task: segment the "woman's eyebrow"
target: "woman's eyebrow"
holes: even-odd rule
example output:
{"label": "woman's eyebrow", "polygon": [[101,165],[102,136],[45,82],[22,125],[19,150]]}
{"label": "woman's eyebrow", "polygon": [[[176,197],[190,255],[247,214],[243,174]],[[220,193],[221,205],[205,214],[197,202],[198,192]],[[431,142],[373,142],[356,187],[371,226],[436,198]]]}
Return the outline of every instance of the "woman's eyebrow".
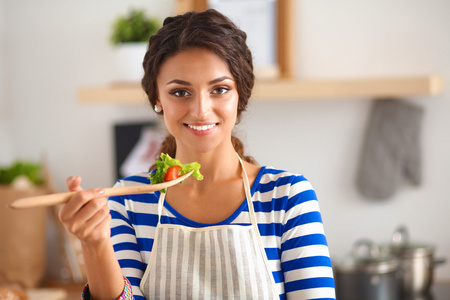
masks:
{"label": "woman's eyebrow", "polygon": [[167,83],[167,85],[174,83],[178,84],[191,86],[192,84],[186,81],[176,79],[174,80],[173,80]]}
{"label": "woman's eyebrow", "polygon": [[[192,84],[189,82],[183,80],[175,79],[168,82],[167,85],[175,83],[176,84],[191,86]],[[230,77],[228,76],[222,76],[218,78],[213,80],[208,83],[210,85],[226,80],[234,80]]]}
{"label": "woman's eyebrow", "polygon": [[210,85],[226,80],[234,80],[230,77],[228,76],[222,76],[209,82]]}

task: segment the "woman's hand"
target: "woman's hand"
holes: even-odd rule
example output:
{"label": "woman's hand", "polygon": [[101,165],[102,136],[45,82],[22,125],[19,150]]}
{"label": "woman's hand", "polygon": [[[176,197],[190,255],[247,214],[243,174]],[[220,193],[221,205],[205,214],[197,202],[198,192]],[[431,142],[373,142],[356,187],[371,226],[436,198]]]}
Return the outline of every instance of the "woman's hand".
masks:
{"label": "woman's hand", "polygon": [[66,229],[80,239],[86,270],[87,277],[89,284],[89,293],[93,299],[118,299],[124,288],[124,281],[120,266],[116,258],[110,237],[110,223],[111,219],[109,207],[107,205],[107,200],[104,196],[104,190],[100,189],[84,190],[80,187],[81,177],[76,176],[67,178],[66,183],[68,190],[76,192],[63,207],[60,212],[59,216]]}
{"label": "woman's hand", "polygon": [[105,191],[101,189],[83,190],[80,185],[82,178],[78,176],[67,178],[66,185],[69,191],[76,191],[77,193],[70,198],[68,202],[64,205],[59,214],[60,219],[67,230],[79,238],[82,242],[93,246],[102,243],[109,239],[110,235],[110,222],[111,220],[110,211],[107,205],[107,200],[103,195]]}

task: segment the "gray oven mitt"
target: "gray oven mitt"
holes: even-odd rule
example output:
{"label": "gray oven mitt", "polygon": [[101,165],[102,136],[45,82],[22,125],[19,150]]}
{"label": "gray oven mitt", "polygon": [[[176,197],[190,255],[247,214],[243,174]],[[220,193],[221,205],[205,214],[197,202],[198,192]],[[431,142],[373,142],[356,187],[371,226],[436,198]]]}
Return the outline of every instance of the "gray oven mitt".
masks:
{"label": "gray oven mitt", "polygon": [[394,99],[390,100],[375,100],[372,106],[364,140],[357,174],[356,185],[361,194],[369,198],[378,199],[386,199],[393,195],[398,185],[403,178],[408,179],[411,184],[416,185],[420,185],[421,181],[421,147],[420,138],[421,124],[423,116],[423,108],[417,106],[411,103],[404,101]]}

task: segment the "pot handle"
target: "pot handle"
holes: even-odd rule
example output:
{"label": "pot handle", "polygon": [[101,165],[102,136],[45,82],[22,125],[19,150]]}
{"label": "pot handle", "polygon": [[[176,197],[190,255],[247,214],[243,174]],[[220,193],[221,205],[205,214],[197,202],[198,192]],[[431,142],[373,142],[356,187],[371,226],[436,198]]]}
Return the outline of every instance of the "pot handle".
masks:
{"label": "pot handle", "polygon": [[434,260],[433,263],[435,266],[438,265],[446,263],[446,258],[438,258]]}
{"label": "pot handle", "polygon": [[407,245],[409,242],[409,237],[407,228],[403,225],[400,225],[394,232],[392,236],[392,245],[395,247],[401,247]]}
{"label": "pot handle", "polygon": [[356,241],[353,247],[352,252],[352,256],[355,257],[360,257],[364,255],[361,255],[361,249],[365,250],[366,252],[364,256],[367,257],[378,258],[380,255],[379,249],[371,240],[365,239],[361,239]]}

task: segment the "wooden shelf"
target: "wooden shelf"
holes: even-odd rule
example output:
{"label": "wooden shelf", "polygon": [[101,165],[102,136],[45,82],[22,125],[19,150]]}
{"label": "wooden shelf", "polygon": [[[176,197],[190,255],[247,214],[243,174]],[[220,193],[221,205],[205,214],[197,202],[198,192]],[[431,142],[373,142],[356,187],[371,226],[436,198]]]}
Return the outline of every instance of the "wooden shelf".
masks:
{"label": "wooden shelf", "polygon": [[147,102],[146,95],[142,88],[138,83],[134,84],[113,84],[105,86],[85,87],[78,90],[78,101],[82,103],[93,103],[116,104],[142,104]]}
{"label": "wooden shelf", "polygon": [[272,82],[259,82],[255,88],[254,97],[259,100],[269,100],[273,99],[288,100],[340,99],[357,98],[367,98],[371,99],[378,98],[388,98],[392,97],[396,98],[416,96],[430,96],[439,94],[443,88],[443,79],[439,76],[435,75],[433,76],[409,77],[385,78],[351,79],[329,80],[302,80],[298,81],[288,80],[280,80]]}
{"label": "wooden shelf", "polygon": [[[356,98],[371,99],[433,96],[442,92],[443,88],[443,81],[441,77],[437,75],[430,76],[384,78],[335,80],[261,80],[256,82],[252,98],[258,101],[283,100],[303,100],[326,99],[343,99]],[[128,104],[142,104],[147,103],[146,96],[140,85],[136,84],[121,84],[92,87],[85,87],[78,90],[78,102],[83,103]]]}
{"label": "wooden shelf", "polygon": [[[277,28],[279,37],[277,46],[278,52],[278,66],[280,70],[279,79],[267,80],[257,79],[253,93],[252,99],[259,101],[288,100],[342,99],[374,99],[431,96],[441,93],[443,89],[443,78],[437,75],[382,78],[366,78],[330,80],[301,80],[295,79],[295,73],[293,69],[296,54],[294,41],[295,33],[294,10],[294,0],[277,0]],[[133,84],[114,84],[102,86],[84,87],[78,90],[78,101],[82,103],[129,104],[147,104],[146,95],[138,83]],[[181,13],[192,10],[202,11],[208,7],[208,0],[176,0],[176,12]]]}

